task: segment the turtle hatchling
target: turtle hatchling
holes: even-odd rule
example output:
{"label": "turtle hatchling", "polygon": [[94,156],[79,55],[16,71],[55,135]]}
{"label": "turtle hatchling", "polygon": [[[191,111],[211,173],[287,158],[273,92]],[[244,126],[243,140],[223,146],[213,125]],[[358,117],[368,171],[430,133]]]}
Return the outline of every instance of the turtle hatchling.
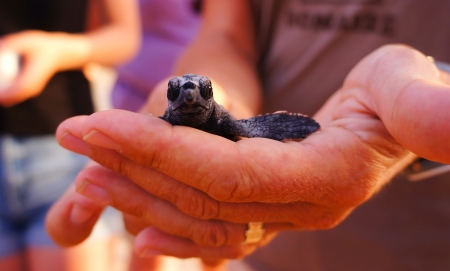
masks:
{"label": "turtle hatchling", "polygon": [[301,139],[306,137],[320,128],[320,125],[315,121],[307,116],[297,113],[278,112],[270,114],[261,115],[247,119],[238,120],[229,113],[225,108],[214,101],[212,84],[208,77],[191,74],[187,74],[182,76],[173,78],[169,80],[167,94],[168,102],[168,106],[163,116],[159,117],[174,125],[179,125],[192,127],[206,132],[224,137],[231,140],[236,141],[244,137],[249,138],[260,137],[272,139],[279,141]]}

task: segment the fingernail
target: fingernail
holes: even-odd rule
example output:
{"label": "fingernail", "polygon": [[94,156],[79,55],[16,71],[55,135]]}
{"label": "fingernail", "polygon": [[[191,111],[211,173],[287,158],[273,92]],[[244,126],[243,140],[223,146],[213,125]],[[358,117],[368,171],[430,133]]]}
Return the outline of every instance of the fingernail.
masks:
{"label": "fingernail", "polygon": [[80,138],[76,137],[71,134],[67,132],[65,132],[59,139],[58,141],[61,146],[69,150],[77,153],[82,155],[89,156],[90,154],[90,150],[86,143],[82,140]]}
{"label": "fingernail", "polygon": [[89,221],[91,219],[96,215],[96,213],[83,207],[78,204],[74,204],[72,210],[70,214],[70,219],[72,223],[78,225],[82,225]]}
{"label": "fingernail", "polygon": [[109,137],[102,133],[96,130],[91,130],[90,132],[83,137],[83,140],[89,143],[97,145],[104,148],[116,150],[116,151],[121,152],[120,146],[113,140]]}
{"label": "fingernail", "polygon": [[148,249],[144,250],[144,252],[140,254],[140,257],[154,257],[162,254],[162,252],[158,250],[151,249]]}
{"label": "fingernail", "polygon": [[87,180],[84,180],[80,185],[76,187],[76,191],[81,194],[99,203],[106,205],[110,204],[112,201],[110,196],[106,190],[105,190],[101,187],[93,184]]}

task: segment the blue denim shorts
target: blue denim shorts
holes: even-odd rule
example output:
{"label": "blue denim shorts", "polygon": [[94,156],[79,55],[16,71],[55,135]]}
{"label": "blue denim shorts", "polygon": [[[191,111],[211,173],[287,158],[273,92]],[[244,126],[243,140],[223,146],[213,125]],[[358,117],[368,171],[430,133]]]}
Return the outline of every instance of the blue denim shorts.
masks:
{"label": "blue denim shorts", "polygon": [[1,160],[0,167],[0,257],[20,251],[28,247],[55,247],[56,245],[47,234],[44,223],[46,214],[53,202],[59,198],[75,179],[78,173],[84,166],[87,161],[86,157],[68,151],[59,146],[54,136],[47,136],[20,138],[4,135],[0,139]]}

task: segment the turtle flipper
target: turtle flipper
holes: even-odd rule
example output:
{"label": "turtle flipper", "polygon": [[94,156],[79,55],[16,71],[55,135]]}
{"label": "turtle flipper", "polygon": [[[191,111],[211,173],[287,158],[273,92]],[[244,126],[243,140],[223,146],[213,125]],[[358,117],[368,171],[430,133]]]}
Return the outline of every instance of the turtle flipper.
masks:
{"label": "turtle flipper", "polygon": [[236,120],[224,119],[219,120],[219,124],[223,133],[236,136],[247,137],[247,138],[260,137],[272,139],[280,141],[287,139],[300,139],[306,137],[320,128],[320,126],[316,121],[309,117],[298,113],[277,112],[272,114],[261,115],[247,119]]}

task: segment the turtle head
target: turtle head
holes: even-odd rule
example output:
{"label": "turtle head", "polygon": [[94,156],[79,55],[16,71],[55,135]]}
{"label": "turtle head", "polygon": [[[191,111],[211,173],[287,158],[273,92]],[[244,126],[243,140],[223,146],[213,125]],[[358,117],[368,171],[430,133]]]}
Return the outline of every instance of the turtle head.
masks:
{"label": "turtle head", "polygon": [[187,74],[182,76],[172,78],[168,83],[167,97],[168,99],[168,108],[171,115],[176,118],[181,125],[196,127],[203,125],[208,120],[212,113],[214,100],[212,86],[210,79],[204,76],[200,76],[192,74]]}

